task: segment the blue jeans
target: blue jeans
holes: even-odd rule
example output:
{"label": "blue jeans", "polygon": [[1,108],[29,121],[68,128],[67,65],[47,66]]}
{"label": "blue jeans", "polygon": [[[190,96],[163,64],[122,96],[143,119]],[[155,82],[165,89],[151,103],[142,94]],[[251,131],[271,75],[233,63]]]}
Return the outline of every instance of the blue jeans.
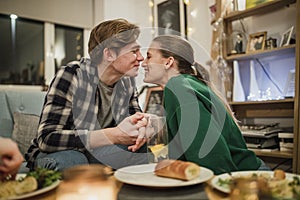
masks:
{"label": "blue jeans", "polygon": [[257,169],[260,171],[270,171],[271,169],[271,168],[267,166],[263,160],[261,160],[261,166]]}
{"label": "blue jeans", "polygon": [[119,168],[131,165],[144,164],[149,163],[148,158],[146,152],[146,145],[140,148],[138,152],[134,153],[127,150],[127,146],[121,145],[110,145],[95,149],[91,152],[83,153],[78,151],[72,150],[68,150],[51,153],[47,154],[48,153],[39,153],[35,161],[35,167],[45,168],[60,171],[62,171],[67,168],[78,165],[87,164],[104,164],[109,166],[115,169],[119,169]]}

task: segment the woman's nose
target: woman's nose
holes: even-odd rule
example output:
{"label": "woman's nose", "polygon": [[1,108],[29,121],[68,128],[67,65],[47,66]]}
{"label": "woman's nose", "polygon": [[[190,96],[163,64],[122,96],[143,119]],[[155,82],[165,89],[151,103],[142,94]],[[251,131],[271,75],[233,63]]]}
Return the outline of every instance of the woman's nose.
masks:
{"label": "woman's nose", "polygon": [[146,67],[146,60],[145,60],[141,63],[141,67]]}

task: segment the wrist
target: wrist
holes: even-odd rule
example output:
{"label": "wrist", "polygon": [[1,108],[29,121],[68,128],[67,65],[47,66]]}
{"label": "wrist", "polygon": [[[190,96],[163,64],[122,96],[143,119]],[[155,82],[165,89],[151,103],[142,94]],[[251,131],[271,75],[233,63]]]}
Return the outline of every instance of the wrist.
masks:
{"label": "wrist", "polygon": [[111,127],[113,128],[108,128],[104,129],[104,134],[106,139],[107,138],[108,141],[112,144],[116,144],[118,143],[118,139],[121,131],[118,127]]}

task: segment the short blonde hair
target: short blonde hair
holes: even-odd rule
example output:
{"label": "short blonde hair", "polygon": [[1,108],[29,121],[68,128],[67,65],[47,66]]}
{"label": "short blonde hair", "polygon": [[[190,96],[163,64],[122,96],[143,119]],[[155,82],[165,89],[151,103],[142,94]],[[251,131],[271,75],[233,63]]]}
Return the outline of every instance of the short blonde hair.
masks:
{"label": "short blonde hair", "polygon": [[113,49],[118,53],[119,49],[135,41],[139,37],[140,31],[139,27],[136,25],[131,23],[124,19],[118,18],[120,19],[108,20],[103,22],[98,25],[92,29],[89,40],[88,45],[88,51],[92,60],[97,60],[98,61],[102,60],[102,53],[105,48],[109,48]]}

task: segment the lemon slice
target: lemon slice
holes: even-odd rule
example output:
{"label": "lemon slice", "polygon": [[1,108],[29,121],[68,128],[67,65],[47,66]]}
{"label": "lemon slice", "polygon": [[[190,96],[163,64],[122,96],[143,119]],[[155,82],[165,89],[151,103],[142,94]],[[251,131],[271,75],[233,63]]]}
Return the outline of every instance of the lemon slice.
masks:
{"label": "lemon slice", "polygon": [[154,155],[154,161],[157,162],[159,158],[167,158],[168,150],[165,146],[164,144],[159,144],[149,147],[151,151]]}

